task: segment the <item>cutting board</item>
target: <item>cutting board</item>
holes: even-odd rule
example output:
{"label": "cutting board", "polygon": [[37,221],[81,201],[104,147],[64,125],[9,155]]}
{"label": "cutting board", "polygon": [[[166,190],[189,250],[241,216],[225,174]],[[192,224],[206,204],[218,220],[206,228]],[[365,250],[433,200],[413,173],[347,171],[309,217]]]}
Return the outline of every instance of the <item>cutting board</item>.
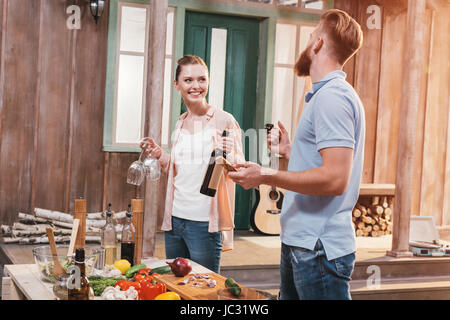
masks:
{"label": "cutting board", "polygon": [[[195,274],[196,275],[208,275],[211,277],[206,280],[215,280],[217,285],[213,288],[211,288],[206,285],[206,281],[193,280],[184,285],[180,285],[179,283],[188,278],[188,279],[194,275],[193,272],[184,277],[176,277],[175,275],[171,274],[158,275],[154,276],[156,280],[165,284],[168,290],[175,292],[180,295],[181,298],[185,300],[218,300],[217,291],[220,289],[225,288],[225,284],[226,278],[216,273],[205,273]],[[254,295],[255,297],[258,296],[258,292],[254,289],[248,288],[249,293],[247,299]],[[193,286],[196,281],[200,282],[201,286],[197,287]],[[245,286],[238,285],[242,288]]]}

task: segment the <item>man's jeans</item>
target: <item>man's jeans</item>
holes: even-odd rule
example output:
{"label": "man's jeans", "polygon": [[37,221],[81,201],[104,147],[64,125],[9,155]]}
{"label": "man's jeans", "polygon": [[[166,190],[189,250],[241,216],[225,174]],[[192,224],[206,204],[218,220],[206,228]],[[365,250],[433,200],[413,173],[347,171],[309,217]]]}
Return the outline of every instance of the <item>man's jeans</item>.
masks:
{"label": "man's jeans", "polygon": [[355,253],[350,254],[330,261],[327,260],[323,246],[320,240],[318,240],[314,249],[312,250],[282,244],[280,269],[281,277],[280,300],[351,300],[349,284],[350,278],[353,271],[355,259]]}
{"label": "man's jeans", "polygon": [[220,268],[220,264],[222,245],[222,232],[208,232],[209,222],[201,222],[172,217],[172,231],[165,231],[165,243],[166,259],[174,259],[178,257],[188,258],[213,271],[219,274]]}

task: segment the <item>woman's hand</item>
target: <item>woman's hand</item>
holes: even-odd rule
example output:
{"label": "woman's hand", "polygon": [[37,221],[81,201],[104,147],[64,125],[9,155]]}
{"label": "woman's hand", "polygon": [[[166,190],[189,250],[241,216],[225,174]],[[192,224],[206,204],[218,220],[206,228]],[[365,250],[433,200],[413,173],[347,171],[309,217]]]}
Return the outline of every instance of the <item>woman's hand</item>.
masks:
{"label": "woman's hand", "polygon": [[220,136],[215,147],[216,148],[218,148],[222,150],[226,153],[230,153],[233,151],[234,145],[234,141],[233,137],[227,136],[228,137],[223,137],[221,136],[223,131],[217,130],[217,134]]}
{"label": "woman's hand", "polygon": [[291,144],[288,132],[280,121],[278,121],[279,128],[273,128],[268,135],[267,139],[268,147],[271,151],[279,154],[285,158],[289,159],[291,150]]}
{"label": "woman's hand", "polygon": [[144,138],[140,141],[140,148],[148,154],[157,159],[159,159],[161,157],[162,151],[161,147],[157,144],[155,142],[152,138],[148,137]]}

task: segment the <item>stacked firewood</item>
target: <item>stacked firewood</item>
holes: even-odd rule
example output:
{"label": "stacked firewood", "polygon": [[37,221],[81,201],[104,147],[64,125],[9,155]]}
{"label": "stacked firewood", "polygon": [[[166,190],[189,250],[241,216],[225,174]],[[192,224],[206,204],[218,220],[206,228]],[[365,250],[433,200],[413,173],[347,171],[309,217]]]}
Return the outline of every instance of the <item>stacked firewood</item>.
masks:
{"label": "stacked firewood", "polygon": [[360,197],[352,212],[352,219],[356,234],[356,236],[375,237],[392,234],[393,197],[381,196],[373,196],[372,198]]}
{"label": "stacked firewood", "polygon": [[[14,222],[12,226],[5,225],[1,225],[1,232],[3,236],[3,243],[36,244],[45,244],[49,242],[46,233],[46,227],[52,227],[55,235],[55,242],[60,243],[69,243],[73,225],[73,215],[56,211],[36,208],[34,214],[18,213],[18,222]],[[102,229],[106,222],[106,216],[105,212],[100,212],[96,213],[87,213],[86,220],[86,242],[100,243],[101,239]],[[122,225],[117,223],[125,217],[126,211],[113,213],[113,220],[116,225],[116,230],[120,239]]]}

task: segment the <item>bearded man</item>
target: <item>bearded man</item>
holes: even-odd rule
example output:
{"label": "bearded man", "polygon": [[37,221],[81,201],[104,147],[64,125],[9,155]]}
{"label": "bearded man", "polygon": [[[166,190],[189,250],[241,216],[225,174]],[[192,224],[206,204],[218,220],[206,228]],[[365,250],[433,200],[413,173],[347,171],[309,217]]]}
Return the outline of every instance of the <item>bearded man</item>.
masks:
{"label": "bearded man", "polygon": [[286,190],[281,215],[281,224],[280,299],[351,299],[349,285],[355,262],[356,240],[351,218],[353,208],[358,198],[364,158],[365,118],[363,105],[353,87],[345,81],[346,75],[342,70],[343,66],[361,47],[363,36],[359,24],[345,12],[333,8],[324,13],[317,27],[311,35],[306,49],[302,52],[295,65],[295,71],[298,76],[310,76],[313,84],[313,90],[305,96],[306,102],[292,144],[282,123],[278,123],[279,128],[273,129],[268,138],[269,148],[289,161],[288,171],[263,168],[257,164],[248,162],[239,166],[238,172],[229,173],[229,177],[247,189],[263,184],[281,187]]}

